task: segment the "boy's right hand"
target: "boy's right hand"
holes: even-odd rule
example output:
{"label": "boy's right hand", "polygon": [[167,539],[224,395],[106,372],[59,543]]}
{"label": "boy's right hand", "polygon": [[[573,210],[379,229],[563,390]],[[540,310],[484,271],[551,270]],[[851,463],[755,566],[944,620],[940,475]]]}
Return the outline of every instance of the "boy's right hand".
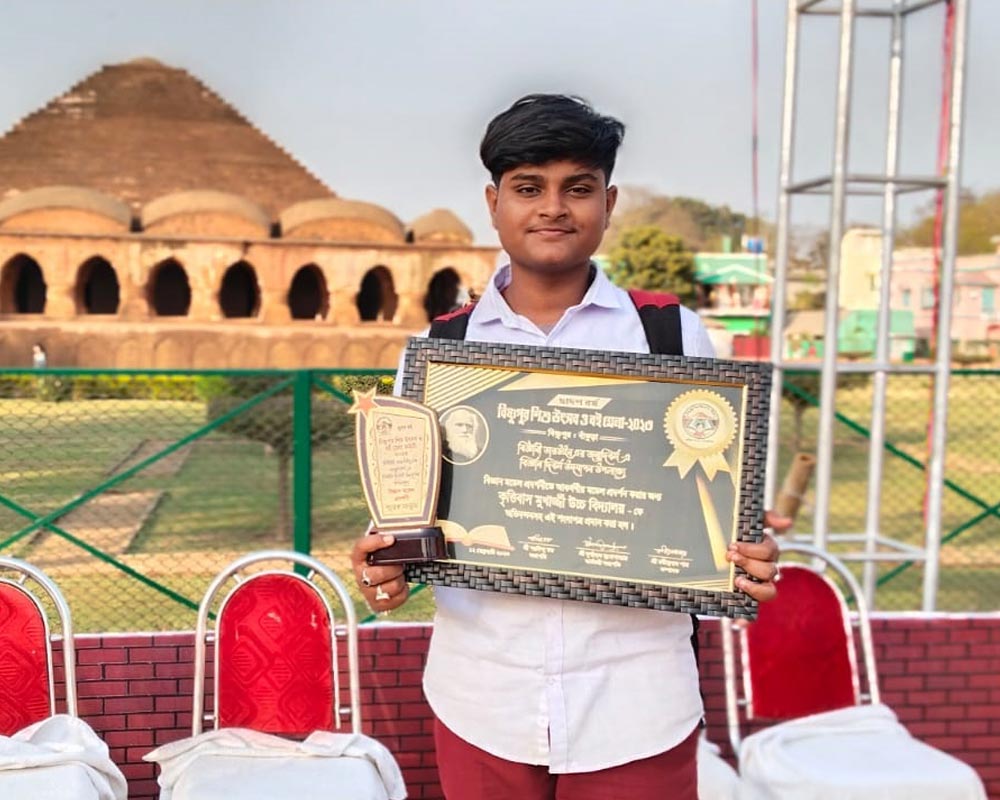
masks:
{"label": "boy's right hand", "polygon": [[409,591],[402,565],[372,566],[367,563],[368,554],[393,544],[395,538],[390,534],[367,534],[355,541],[351,556],[352,568],[357,584],[369,606],[374,612],[385,612],[401,606],[408,598]]}

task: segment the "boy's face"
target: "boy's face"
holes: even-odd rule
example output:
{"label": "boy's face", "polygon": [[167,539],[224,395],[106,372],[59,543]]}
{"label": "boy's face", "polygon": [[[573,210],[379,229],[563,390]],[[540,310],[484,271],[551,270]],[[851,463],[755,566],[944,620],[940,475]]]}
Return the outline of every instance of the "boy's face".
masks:
{"label": "boy's face", "polygon": [[570,161],[554,161],[541,165],[523,165],[504,172],[497,187],[491,184],[486,187],[486,197],[494,227],[513,267],[551,274],[582,268],[598,248],[608,224],[617,196],[616,186],[607,187],[603,170]]}

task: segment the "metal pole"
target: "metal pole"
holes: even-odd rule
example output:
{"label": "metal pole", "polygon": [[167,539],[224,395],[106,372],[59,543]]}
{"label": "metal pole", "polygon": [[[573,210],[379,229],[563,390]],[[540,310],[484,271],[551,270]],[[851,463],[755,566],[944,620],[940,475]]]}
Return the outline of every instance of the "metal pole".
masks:
{"label": "metal pole", "polygon": [[951,107],[950,111],[947,180],[940,290],[940,314],[937,335],[937,350],[934,395],[934,413],[931,436],[931,454],[928,473],[929,484],[925,546],[927,554],[923,590],[923,611],[935,611],[942,524],[944,467],[951,357],[951,323],[960,199],[960,177],[968,5],[967,0],[954,0],[954,43],[951,70]]}
{"label": "metal pole", "polygon": [[902,12],[904,5],[903,0],[894,0],[892,22],[885,169],[887,180],[884,191],[881,251],[881,281],[876,339],[876,362],[880,368],[874,373],[873,388],[865,533],[865,553],[870,557],[863,564],[863,592],[869,608],[875,609],[877,566],[874,560],[880,528],[881,493],[884,453],[888,361],[891,356],[889,339],[891,328],[891,285],[896,219],[896,186],[894,182],[898,169],[899,131],[901,100],[903,41],[904,28]]}
{"label": "metal pole", "polygon": [[[312,482],[311,405],[312,373],[308,370],[299,370],[295,376],[293,399],[293,487],[294,551],[308,555],[311,550],[311,515],[312,507],[311,496]],[[296,572],[301,568],[297,564]]]}
{"label": "metal pole", "polygon": [[841,8],[838,77],[833,166],[831,177],[831,218],[825,314],[824,349],[820,398],[816,480],[814,530],[814,545],[823,550],[827,550],[828,522],[832,477],[832,468],[835,400],[837,377],[837,337],[839,317],[839,290],[841,243],[844,231],[849,132],[855,0],[844,0]]}
{"label": "metal pole", "polygon": [[783,336],[787,304],[786,281],[788,261],[790,226],[790,196],[788,189],[792,177],[795,121],[799,16],[796,0],[788,0],[787,6],[784,93],[782,123],[774,282],[772,286],[771,311],[771,360],[774,365],[773,382],[771,391],[767,457],[765,473],[765,498],[767,507],[772,507],[775,498],[780,440],[780,424],[783,376]]}

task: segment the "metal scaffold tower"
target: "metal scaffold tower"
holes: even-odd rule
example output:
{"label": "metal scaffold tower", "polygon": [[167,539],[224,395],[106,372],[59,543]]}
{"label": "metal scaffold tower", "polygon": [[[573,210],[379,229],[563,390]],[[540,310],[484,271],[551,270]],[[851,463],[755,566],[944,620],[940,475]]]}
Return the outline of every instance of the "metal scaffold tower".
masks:
{"label": "metal scaffold tower", "polygon": [[[779,445],[779,427],[784,369],[810,367],[784,360],[782,328],[786,316],[792,198],[803,194],[827,194],[830,200],[829,251],[825,304],[824,349],[821,364],[811,367],[821,372],[814,515],[813,543],[822,550],[835,543],[844,543],[840,558],[863,563],[863,589],[869,604],[874,605],[878,561],[924,563],[922,608],[934,611],[938,581],[951,351],[951,323],[960,193],[960,170],[967,28],[969,0],[840,0],[788,0],[786,26],[786,50],[771,347],[775,378],[772,390],[766,492],[770,501],[774,499]],[[890,361],[890,289],[899,195],[914,192],[941,193],[940,272],[933,361],[926,364],[897,364]],[[886,387],[889,374],[922,372],[933,379],[932,419],[930,424],[924,538],[922,546],[884,536],[879,529],[886,423]],[[942,146],[936,175],[902,175],[898,168],[901,133],[902,85],[904,56],[904,46],[907,21],[913,14],[945,4],[945,55],[942,112]],[[845,362],[838,358],[839,283],[847,197],[859,195],[882,197],[881,277],[874,358],[869,362]],[[793,174],[802,20],[811,14],[839,20],[835,121],[831,173],[801,180]],[[865,526],[864,532],[829,532],[829,517],[834,450],[835,396],[838,374],[869,371],[873,379]],[[861,174],[851,171],[848,153],[852,122],[851,98],[856,48],[856,26],[874,21],[891,25],[891,46],[888,55],[888,105],[883,174]]]}

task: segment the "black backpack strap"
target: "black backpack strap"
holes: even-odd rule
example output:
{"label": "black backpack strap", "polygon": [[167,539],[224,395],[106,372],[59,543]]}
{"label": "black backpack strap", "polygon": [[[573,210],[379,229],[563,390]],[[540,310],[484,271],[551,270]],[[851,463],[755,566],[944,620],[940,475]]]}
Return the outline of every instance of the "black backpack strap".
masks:
{"label": "black backpack strap", "polygon": [[629,295],[637,309],[652,354],[683,355],[683,345],[679,299],[675,295],[641,290],[631,289]]}
{"label": "black backpack strap", "polygon": [[[675,295],[632,289],[629,294],[637,310],[652,354],[683,355],[683,343],[679,299]],[[691,614],[692,632],[690,639],[696,665],[700,665],[699,629],[700,621],[696,614]],[[700,723],[701,727],[705,726],[704,716]]]}
{"label": "black backpack strap", "polygon": [[474,302],[470,303],[455,311],[438,317],[432,321],[428,335],[431,338],[440,338],[464,341],[471,313],[475,306]]}

